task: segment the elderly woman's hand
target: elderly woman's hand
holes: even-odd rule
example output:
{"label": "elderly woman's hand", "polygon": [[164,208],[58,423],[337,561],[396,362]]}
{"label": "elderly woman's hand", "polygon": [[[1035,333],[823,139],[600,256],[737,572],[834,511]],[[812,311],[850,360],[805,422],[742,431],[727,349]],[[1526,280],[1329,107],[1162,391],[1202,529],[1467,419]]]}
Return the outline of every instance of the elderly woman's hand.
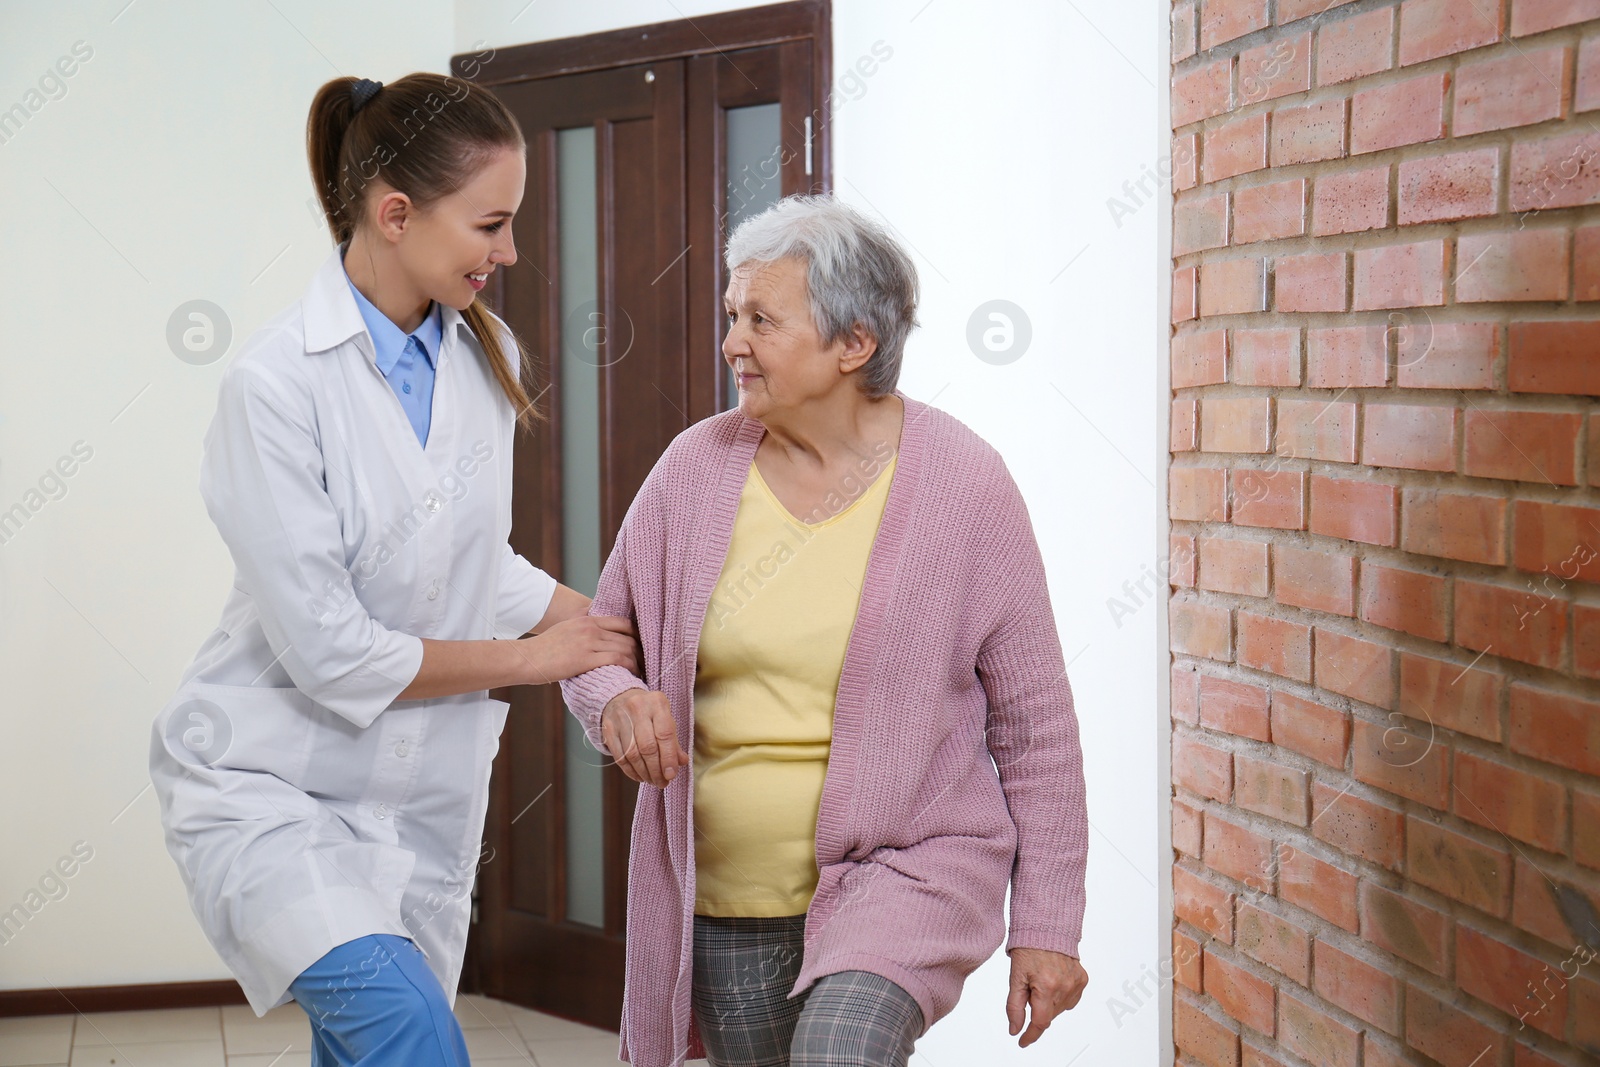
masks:
{"label": "elderly woman's hand", "polygon": [[660,692],[635,688],[625,691],[608,702],[602,713],[602,738],[617,765],[630,779],[664,789],[690,758],[678,746],[676,725],[671,713],[669,699]]}
{"label": "elderly woman's hand", "polygon": [[1031,1019],[1019,1042],[1019,1047],[1026,1047],[1036,1041],[1057,1015],[1077,1004],[1087,983],[1087,975],[1077,958],[1053,951],[1030,948],[1011,949],[1010,993],[1006,1004],[1011,1033],[1014,1037],[1023,1027],[1025,1019],[1024,1008],[1031,1008]]}

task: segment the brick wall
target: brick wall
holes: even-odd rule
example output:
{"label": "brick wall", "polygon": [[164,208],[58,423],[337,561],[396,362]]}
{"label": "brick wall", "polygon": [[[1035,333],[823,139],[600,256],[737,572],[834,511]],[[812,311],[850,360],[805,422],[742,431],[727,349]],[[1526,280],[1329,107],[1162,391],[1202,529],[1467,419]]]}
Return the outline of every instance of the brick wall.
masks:
{"label": "brick wall", "polygon": [[1171,997],[1179,1064],[1542,1067],[1600,1062],[1600,880],[1600,174],[1600,0],[1183,0],[1172,7],[1173,334],[1170,478],[1174,929]]}

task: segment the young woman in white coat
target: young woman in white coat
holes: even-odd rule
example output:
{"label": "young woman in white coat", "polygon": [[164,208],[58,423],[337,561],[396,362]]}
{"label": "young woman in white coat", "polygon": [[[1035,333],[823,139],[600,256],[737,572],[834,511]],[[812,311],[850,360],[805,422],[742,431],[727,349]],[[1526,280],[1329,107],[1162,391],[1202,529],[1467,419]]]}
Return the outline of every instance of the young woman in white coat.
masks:
{"label": "young woman in white coat", "polygon": [[224,372],[202,459],[200,492],[237,568],[221,617],[153,726],[150,765],[170,849],[202,927],[259,1015],[295,998],[312,1019],[314,1065],[460,1065],[469,1062],[453,1009],[480,855],[490,770],[509,705],[487,697],[490,687],[554,682],[609,663],[638,669],[630,621],[586,615],[590,599],[560,584],[509,548],[513,430],[539,418],[521,382],[525,355],[509,329],[474,298],[492,273],[516,261],[510,222],[523,197],[526,147],[513,115],[490,92],[458,79],[415,73],[386,86],[366,79],[336,78],[316,93],[307,125],[311,172],[337,244],[299,299],[256,331]]}

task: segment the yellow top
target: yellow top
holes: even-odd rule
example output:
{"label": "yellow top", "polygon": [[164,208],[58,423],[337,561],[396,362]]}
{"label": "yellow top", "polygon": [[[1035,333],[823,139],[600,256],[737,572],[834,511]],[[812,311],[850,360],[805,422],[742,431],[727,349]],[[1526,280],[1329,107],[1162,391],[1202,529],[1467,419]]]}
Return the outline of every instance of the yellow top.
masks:
{"label": "yellow top", "polygon": [[815,847],[816,822],[829,754],[837,689],[872,545],[880,525],[896,458],[884,445],[887,460],[866,458],[837,495],[838,501],[856,499],[821,523],[802,523],[778,501],[753,463],[741,494],[727,557],[705,617],[700,639],[694,696],[694,803],[697,915],[763,917],[796,915],[807,911],[818,881]]}

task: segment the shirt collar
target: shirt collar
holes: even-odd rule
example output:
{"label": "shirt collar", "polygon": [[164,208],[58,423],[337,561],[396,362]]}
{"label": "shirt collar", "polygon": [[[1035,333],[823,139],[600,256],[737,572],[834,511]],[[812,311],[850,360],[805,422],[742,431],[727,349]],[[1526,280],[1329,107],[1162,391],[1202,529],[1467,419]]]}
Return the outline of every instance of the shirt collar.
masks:
{"label": "shirt collar", "polygon": [[376,365],[387,377],[403,354],[409,338],[414,337],[420,342],[430,366],[436,367],[436,356],[442,331],[437,301],[432,304],[419,327],[409,335],[400,328],[357,289],[346,273],[346,280],[374,344]]}
{"label": "shirt collar", "polygon": [[[350,284],[341,258],[349,244],[345,242],[332,249],[302,294],[301,303],[305,336],[305,350],[308,355],[327,351],[351,339],[369,334],[369,328],[361,312],[357,293]],[[434,345],[429,346],[430,359],[437,365],[437,357],[445,341],[459,329],[471,331],[461,311],[447,305],[436,304],[436,329]],[[376,363],[376,352],[369,350],[369,345],[359,345],[368,358]]]}

